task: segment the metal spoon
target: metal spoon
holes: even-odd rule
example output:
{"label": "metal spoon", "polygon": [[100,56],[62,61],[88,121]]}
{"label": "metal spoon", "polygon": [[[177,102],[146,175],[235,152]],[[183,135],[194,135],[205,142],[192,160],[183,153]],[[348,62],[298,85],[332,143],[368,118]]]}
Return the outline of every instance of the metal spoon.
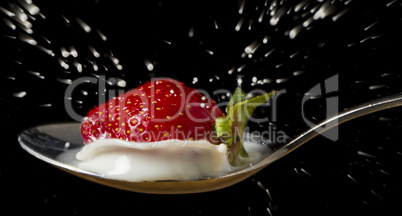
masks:
{"label": "metal spoon", "polygon": [[[159,194],[176,194],[195,193],[211,191],[227,187],[237,183],[251,176],[275,161],[281,158],[316,136],[335,126],[358,117],[378,111],[395,107],[402,105],[402,94],[398,94],[381,98],[356,106],[322,122],[316,126],[303,133],[282,147],[267,155],[260,160],[242,169],[227,174],[217,178],[202,179],[194,181],[166,181],[144,182],[131,182],[104,178],[99,174],[83,170],[75,166],[77,161],[75,157],[67,158],[63,158],[57,157],[62,153],[69,152],[77,152],[83,147],[80,131],[80,123],[56,123],[34,127],[23,131],[19,136],[19,142],[22,148],[36,157],[67,172],[88,180],[105,185],[130,191]],[[316,132],[318,128],[321,128],[320,132]]]}

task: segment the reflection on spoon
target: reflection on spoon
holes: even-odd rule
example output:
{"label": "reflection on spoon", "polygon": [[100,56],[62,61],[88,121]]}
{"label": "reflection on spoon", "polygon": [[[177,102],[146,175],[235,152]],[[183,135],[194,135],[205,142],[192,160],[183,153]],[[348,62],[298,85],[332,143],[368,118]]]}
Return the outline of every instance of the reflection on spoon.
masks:
{"label": "reflection on spoon", "polygon": [[[233,171],[221,176],[217,177],[186,181],[142,181],[134,182],[105,178],[102,174],[80,169],[74,161],[75,154],[82,148],[79,123],[68,123],[40,126],[23,131],[19,137],[19,141],[23,149],[40,159],[68,172],[88,180],[113,187],[137,192],[167,194],[190,193],[205,192],[220,189],[237,183],[249,177],[275,161],[281,158],[316,136],[335,126],[358,117],[378,111],[395,107],[402,105],[402,94],[397,94],[372,101],[352,108],[319,124],[295,138],[287,144],[271,153],[268,152],[261,160],[252,163],[242,169]],[[66,152],[71,152],[70,157],[65,157],[61,160],[59,155]],[[117,158],[116,161],[125,162],[126,158]],[[123,168],[112,172],[121,172]],[[326,128],[323,130],[317,131],[318,128]],[[70,160],[70,163],[66,163],[65,160]]]}

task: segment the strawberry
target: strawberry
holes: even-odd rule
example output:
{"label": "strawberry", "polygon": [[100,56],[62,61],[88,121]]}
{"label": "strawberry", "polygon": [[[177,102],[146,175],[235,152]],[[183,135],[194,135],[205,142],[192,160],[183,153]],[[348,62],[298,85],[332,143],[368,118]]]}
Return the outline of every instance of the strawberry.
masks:
{"label": "strawberry", "polygon": [[264,94],[246,101],[246,94],[238,87],[227,107],[227,116],[214,101],[203,95],[198,91],[185,86],[182,82],[164,78],[145,83],[139,87],[115,98],[91,110],[81,125],[81,131],[85,145],[99,139],[112,138],[136,142],[153,142],[172,139],[187,140],[194,140],[207,139],[214,144],[225,143],[229,150],[229,160],[232,164],[238,154],[244,157],[248,156],[242,145],[243,133],[248,120],[256,107],[265,102],[274,95],[272,93]]}
{"label": "strawberry", "polygon": [[211,100],[194,89],[189,88],[180,82],[169,79],[159,79],[152,82],[148,82],[133,90],[115,98],[102,105],[91,110],[85,119],[81,128],[82,135],[86,144],[99,139],[106,138],[115,138],[128,141],[143,142],[152,142],[170,139],[189,140],[205,139],[211,135],[215,119],[224,115],[221,109]]}

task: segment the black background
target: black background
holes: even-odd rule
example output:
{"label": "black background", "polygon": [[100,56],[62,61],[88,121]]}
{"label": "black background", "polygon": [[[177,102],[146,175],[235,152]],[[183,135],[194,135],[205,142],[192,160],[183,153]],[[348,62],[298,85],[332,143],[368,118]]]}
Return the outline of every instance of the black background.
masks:
{"label": "black background", "polygon": [[[210,91],[221,88],[233,91],[237,84],[236,80],[240,75],[243,80],[242,88],[246,91],[258,88],[268,91],[275,89],[286,89],[287,93],[279,98],[277,122],[271,124],[292,138],[308,128],[301,117],[301,102],[304,92],[335,74],[339,74],[339,110],[379,97],[402,92],[401,39],[402,7],[398,1],[349,1],[333,1],[337,11],[327,18],[314,21],[308,29],[303,29],[293,41],[284,33],[305,20],[303,13],[293,12],[283,16],[277,26],[271,26],[267,17],[261,24],[257,20],[265,1],[246,0],[243,14],[237,13],[242,1],[141,1],[34,1],[46,18],[31,19],[33,32],[31,36],[39,43],[54,51],[54,57],[19,39],[24,32],[18,27],[13,31],[4,21],[14,19],[1,12],[0,33],[0,89],[0,125],[2,140],[0,147],[0,208],[5,212],[39,214],[46,215],[73,214],[192,215],[235,215],[362,214],[400,214],[402,186],[401,169],[402,165],[401,108],[396,108],[360,118],[339,126],[339,139],[335,142],[320,136],[247,180],[231,187],[208,193],[184,195],[151,195],[118,190],[86,181],[63,172],[31,156],[19,147],[17,137],[23,129],[48,122],[71,121],[64,108],[64,95],[67,85],[57,80],[74,79],[95,74],[127,80],[127,90],[152,77],[158,76],[179,79],[188,85]],[[73,104],[77,112],[83,115],[97,103],[97,88],[93,85],[82,85],[73,96]],[[325,97],[307,102],[305,117],[317,122],[325,117]],[[72,66],[75,59],[71,56],[64,59],[70,66],[67,70],[59,65],[61,47],[73,46],[78,50],[77,60],[83,64],[83,72],[79,72]],[[269,42],[258,49],[253,58],[240,58],[243,49],[254,40],[261,41],[264,36],[270,36]],[[255,76],[259,79],[267,78],[274,81],[264,85],[251,86],[251,80]],[[93,29],[88,34],[78,25],[77,17],[86,22]],[[124,69],[118,70],[108,58],[112,55],[118,58]],[[6,10],[20,4],[13,1],[2,1],[0,6]],[[291,10],[299,1],[276,1]],[[156,68],[150,73],[144,64],[145,59],[152,61]],[[94,58],[87,46],[95,47],[102,57]],[[330,18],[347,8],[347,13],[334,22]],[[238,32],[233,29],[241,18],[245,20],[242,29]],[[242,71],[228,74],[229,69],[247,65]],[[98,71],[94,71],[90,62],[105,66]],[[12,95],[21,91],[28,93],[22,99]],[[39,78],[26,71],[40,72],[46,79]],[[308,10],[321,1],[308,1]],[[96,29],[108,37],[106,41],[101,40]],[[277,48],[268,58],[262,56],[273,48]],[[305,71],[301,76],[293,76],[294,71]],[[263,131],[269,124],[255,125]],[[246,30],[250,20],[254,20],[251,30]],[[275,83],[280,78],[288,78],[287,82]],[[107,86],[108,90],[121,89],[117,86]],[[215,95],[217,102],[228,100]],[[188,37],[190,29],[194,29],[194,37]],[[79,90],[85,90],[89,95],[82,95]],[[193,77],[197,77],[199,82],[193,83]],[[211,50],[215,53],[211,56],[206,50]],[[262,109],[256,115],[265,115]],[[215,29],[214,20],[220,28]]]}

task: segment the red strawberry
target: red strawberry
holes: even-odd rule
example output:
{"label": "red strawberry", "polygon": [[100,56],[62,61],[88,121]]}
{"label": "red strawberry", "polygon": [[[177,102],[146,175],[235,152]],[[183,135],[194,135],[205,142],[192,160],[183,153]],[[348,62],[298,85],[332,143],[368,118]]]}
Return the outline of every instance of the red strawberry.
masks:
{"label": "red strawberry", "polygon": [[159,79],[144,84],[133,90],[117,97],[100,106],[93,109],[89,113],[82,124],[81,129],[85,144],[104,138],[115,138],[128,141],[143,142],[152,142],[170,139],[191,140],[205,139],[210,136],[215,123],[215,119],[224,115],[221,109],[216,105],[214,101],[200,94],[197,90],[186,87],[183,83],[169,79]]}
{"label": "red strawberry", "polygon": [[153,142],[171,139],[190,140],[208,139],[212,143],[225,143],[228,147],[228,158],[231,164],[236,164],[237,155],[244,157],[248,156],[242,145],[244,131],[248,121],[255,108],[270,99],[275,93],[268,93],[246,100],[247,96],[240,88],[236,89],[227,107],[227,115],[211,100],[194,89],[187,88],[183,83],[170,79],[159,79],[144,84],[136,89],[117,97],[102,105],[90,111],[81,126],[81,131],[85,144],[104,138],[114,138],[137,142]]}

